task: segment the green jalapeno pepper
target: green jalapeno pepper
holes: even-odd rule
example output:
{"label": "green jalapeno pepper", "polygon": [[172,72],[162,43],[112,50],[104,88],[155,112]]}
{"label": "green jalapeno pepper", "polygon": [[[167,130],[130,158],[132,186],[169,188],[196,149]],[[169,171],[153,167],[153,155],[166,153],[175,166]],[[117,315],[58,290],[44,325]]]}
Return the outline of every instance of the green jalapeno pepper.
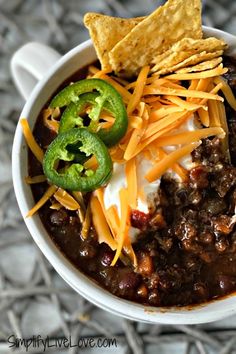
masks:
{"label": "green jalapeno pepper", "polygon": [[[66,87],[55,96],[50,103],[50,107],[52,108],[68,106],[62,117],[62,122],[60,128],[60,132],[65,131],[70,128],[77,126],[83,126],[83,119],[78,116],[85,106],[86,102],[92,104],[92,109],[89,115],[91,122],[88,129],[96,130],[100,114],[103,108],[113,114],[115,121],[111,128],[107,129],[101,129],[99,132],[99,136],[107,146],[112,146],[119,142],[121,138],[125,135],[128,125],[128,119],[126,109],[124,104],[122,98],[115,88],[105,81],[100,79],[84,79]],[[86,96],[88,93],[91,95]]]}
{"label": "green jalapeno pepper", "polygon": [[[57,136],[49,146],[45,154],[43,162],[43,169],[45,174],[50,182],[62,188],[73,191],[90,192],[102,186],[110,179],[112,172],[112,162],[108,151],[105,145],[97,135],[89,131],[85,128],[74,128]],[[80,153],[84,153],[86,157],[95,156],[98,162],[98,166],[96,170],[86,170],[81,163],[76,162],[76,152]],[[57,168],[61,162],[66,163],[64,168],[57,169]],[[70,163],[69,167],[66,165]]]}
{"label": "green jalapeno pepper", "polygon": [[[96,105],[96,100],[99,96],[99,94],[94,92],[95,93],[87,93],[83,94],[79,97],[79,101],[75,103],[71,102],[67,107],[61,116],[59,128],[59,134],[75,127],[84,127],[84,118],[79,115],[85,110],[87,105],[92,106],[91,112],[93,112],[93,109]],[[89,126],[88,124],[88,129],[96,132],[97,128],[97,121],[91,120]],[[104,102],[103,108],[110,113],[113,114],[112,106],[108,102]],[[103,141],[104,132],[105,134],[105,139],[108,135],[108,130],[102,129],[97,133]],[[113,126],[113,128],[109,130],[109,137],[114,134],[113,130],[117,128]],[[118,124],[118,121],[114,124]]]}

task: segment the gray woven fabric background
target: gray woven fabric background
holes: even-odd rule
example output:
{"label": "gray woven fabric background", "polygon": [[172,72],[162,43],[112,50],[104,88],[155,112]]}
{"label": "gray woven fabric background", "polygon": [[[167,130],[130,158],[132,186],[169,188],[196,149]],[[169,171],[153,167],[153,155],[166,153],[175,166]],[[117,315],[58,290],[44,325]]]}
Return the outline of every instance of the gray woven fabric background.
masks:
{"label": "gray woven fabric background", "polygon": [[[0,354],[11,353],[5,338],[14,333],[18,337],[30,338],[33,334],[48,335],[52,337],[62,337],[71,334],[74,339],[91,336],[117,337],[118,348],[105,349],[80,349],[79,353],[133,353],[137,354],[148,353],[201,353],[218,353],[222,354],[236,353],[236,317],[202,326],[175,326],[149,325],[131,322],[111,315],[93,306],[70,289],[51,267],[34,244],[23,222],[17,206],[12,187],[11,168],[11,149],[16,123],[24,103],[12,83],[9,70],[9,60],[16,49],[21,45],[32,40],[44,42],[64,53],[87,38],[88,34],[82,25],[83,14],[88,11],[95,11],[127,17],[143,15],[153,10],[162,2],[156,0],[22,0],[0,0]],[[236,0],[205,0],[204,4],[203,19],[205,24],[226,30],[236,35]],[[61,350],[52,348],[49,352],[74,354],[78,352],[75,348]],[[33,349],[33,353],[42,353],[44,349]],[[16,349],[15,353],[25,353]]]}

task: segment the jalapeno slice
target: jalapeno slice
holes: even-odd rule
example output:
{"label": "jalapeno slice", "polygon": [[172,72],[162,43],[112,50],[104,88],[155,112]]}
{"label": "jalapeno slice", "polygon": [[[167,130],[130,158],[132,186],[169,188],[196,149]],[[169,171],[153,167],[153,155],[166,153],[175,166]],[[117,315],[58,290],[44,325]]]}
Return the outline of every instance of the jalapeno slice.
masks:
{"label": "jalapeno slice", "polygon": [[[93,110],[96,106],[96,100],[99,96],[99,94],[94,92],[95,93],[86,93],[81,95],[78,102],[75,103],[71,102],[67,107],[61,116],[59,128],[59,133],[64,132],[76,127],[84,127],[84,118],[80,116],[85,110],[87,105],[88,106],[92,107],[91,111],[88,115],[89,119],[91,113],[92,115]],[[106,143],[106,137],[109,133],[109,139],[112,135],[116,135],[117,129],[117,125],[119,125],[119,119],[116,120],[112,128],[108,130],[103,129],[99,130],[98,134],[102,140]],[[96,132],[98,126],[98,122],[91,119],[88,126],[89,130]],[[113,114],[113,110],[111,105],[107,102],[105,102],[103,108],[105,110],[112,114]],[[102,138],[104,135],[105,130],[105,134],[104,141]]]}
{"label": "jalapeno slice", "polygon": [[[62,188],[72,191],[90,192],[102,186],[110,179],[112,172],[112,162],[108,151],[105,145],[97,135],[89,131],[85,128],[74,128],[57,136],[49,146],[45,154],[43,162],[43,169],[48,181]],[[82,163],[77,163],[76,161],[77,149],[79,153],[84,153],[86,157],[95,156],[98,162],[98,168],[94,171],[85,169]],[[62,162],[66,166],[60,166]]]}
{"label": "jalapeno slice", "polygon": [[50,106],[52,108],[68,106],[62,117],[62,121],[60,125],[60,132],[65,131],[70,128],[77,126],[83,126],[83,119],[78,116],[88,102],[92,105],[92,109],[89,115],[91,121],[89,129],[95,131],[98,123],[100,114],[103,108],[107,110],[114,115],[115,121],[111,128],[107,129],[101,129],[98,134],[107,146],[112,146],[118,143],[125,134],[128,126],[128,119],[126,109],[124,104],[122,98],[115,88],[105,81],[100,79],[85,79],[68,86],[58,93],[51,101]]}

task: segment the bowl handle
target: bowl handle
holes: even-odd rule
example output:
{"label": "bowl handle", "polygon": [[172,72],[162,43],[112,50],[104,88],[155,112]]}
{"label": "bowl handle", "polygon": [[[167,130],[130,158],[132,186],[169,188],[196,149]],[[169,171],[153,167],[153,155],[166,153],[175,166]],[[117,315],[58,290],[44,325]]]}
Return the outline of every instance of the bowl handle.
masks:
{"label": "bowl handle", "polygon": [[11,60],[10,67],[13,80],[17,88],[24,99],[27,100],[37,82],[42,79],[48,70],[59,60],[61,56],[58,52],[46,45],[41,43],[35,42],[30,42],[21,47],[16,51]]}

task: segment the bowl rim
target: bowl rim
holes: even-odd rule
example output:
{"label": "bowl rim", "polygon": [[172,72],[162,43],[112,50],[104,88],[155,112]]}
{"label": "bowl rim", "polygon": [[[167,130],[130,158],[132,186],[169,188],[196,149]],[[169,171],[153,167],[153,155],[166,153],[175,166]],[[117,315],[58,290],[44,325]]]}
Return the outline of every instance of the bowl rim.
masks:
{"label": "bowl rim", "polygon": [[[222,298],[215,301],[202,304],[196,306],[178,307],[154,307],[142,305],[134,302],[117,297],[101,287],[78,269],[65,257],[47,233],[47,232],[37,214],[30,218],[25,218],[25,212],[27,209],[27,197],[25,191],[31,186],[26,186],[21,172],[21,154],[26,154],[26,148],[23,152],[24,141],[23,136],[19,122],[18,122],[14,138],[12,152],[12,173],[14,189],[16,197],[22,216],[29,231],[35,242],[48,260],[67,283],[77,292],[94,304],[114,314],[133,320],[150,323],[177,324],[194,324],[211,322],[232,315],[236,312],[236,294],[232,294],[226,298]],[[29,112],[33,107],[38,97],[42,92],[48,83],[63,65],[67,63],[76,55],[86,50],[93,50],[93,45],[91,40],[87,40],[71,50],[61,57],[55,65],[48,71],[43,79],[35,86],[22,111],[20,117],[27,117]],[[232,40],[236,43],[236,37],[225,32],[211,28],[203,26],[204,32],[209,36],[213,35],[226,38],[230,44]],[[228,300],[233,299],[233,302]]]}

